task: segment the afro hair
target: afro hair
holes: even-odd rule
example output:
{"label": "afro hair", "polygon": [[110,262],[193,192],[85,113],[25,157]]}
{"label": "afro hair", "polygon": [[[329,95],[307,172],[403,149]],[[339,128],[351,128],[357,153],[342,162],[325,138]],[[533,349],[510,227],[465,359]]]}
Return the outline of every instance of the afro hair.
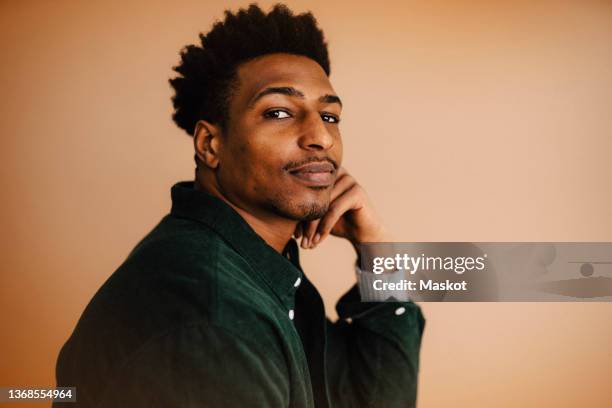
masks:
{"label": "afro hair", "polygon": [[276,53],[285,53],[305,56],[317,62],[329,77],[330,71],[327,47],[323,33],[318,27],[316,20],[311,13],[295,15],[285,5],[277,4],[267,14],[254,3],[247,8],[234,13],[225,10],[225,19],[214,24],[210,32],[199,35],[201,45],[188,45],[181,50],[181,62],[173,68],[179,75],[169,81],[175,92],[172,100],[174,109],[173,120],[180,128],[193,135],[197,121],[203,119],[226,128],[228,121],[229,100],[235,84],[237,69],[239,65],[260,56]]}

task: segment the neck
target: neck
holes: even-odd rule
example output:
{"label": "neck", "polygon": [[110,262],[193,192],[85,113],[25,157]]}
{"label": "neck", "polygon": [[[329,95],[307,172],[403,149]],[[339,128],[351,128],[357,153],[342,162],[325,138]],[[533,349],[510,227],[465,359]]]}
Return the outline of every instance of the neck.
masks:
{"label": "neck", "polygon": [[281,253],[291,238],[297,225],[297,221],[286,219],[274,214],[263,212],[258,213],[247,209],[233,202],[226,197],[214,183],[206,183],[198,177],[197,172],[194,184],[194,189],[204,191],[222,200],[232,207],[268,245],[275,249],[277,252]]}

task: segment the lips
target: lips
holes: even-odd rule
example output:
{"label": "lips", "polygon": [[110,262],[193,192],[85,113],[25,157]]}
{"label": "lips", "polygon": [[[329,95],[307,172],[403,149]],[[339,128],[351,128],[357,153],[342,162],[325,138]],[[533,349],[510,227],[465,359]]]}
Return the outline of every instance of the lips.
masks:
{"label": "lips", "polygon": [[289,174],[309,186],[323,187],[332,185],[335,179],[335,168],[330,162],[311,162],[289,170]]}

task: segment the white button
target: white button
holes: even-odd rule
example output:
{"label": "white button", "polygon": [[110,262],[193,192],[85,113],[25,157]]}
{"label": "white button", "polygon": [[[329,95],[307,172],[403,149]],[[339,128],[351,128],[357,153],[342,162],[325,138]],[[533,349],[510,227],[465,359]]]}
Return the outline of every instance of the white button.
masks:
{"label": "white button", "polygon": [[289,313],[288,314],[290,319],[293,320],[294,318],[294,310],[289,310]]}
{"label": "white button", "polygon": [[405,307],[400,307],[395,310],[395,314],[399,316],[400,315],[402,315],[406,311]]}
{"label": "white button", "polygon": [[299,286],[301,282],[301,278],[299,277],[298,277],[294,284],[294,287],[298,287]]}

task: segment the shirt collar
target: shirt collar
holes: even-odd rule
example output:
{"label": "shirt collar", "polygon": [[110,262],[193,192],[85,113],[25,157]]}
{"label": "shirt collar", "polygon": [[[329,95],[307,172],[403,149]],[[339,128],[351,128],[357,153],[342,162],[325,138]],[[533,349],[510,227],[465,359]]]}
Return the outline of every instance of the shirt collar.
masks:
{"label": "shirt collar", "polygon": [[294,298],[297,287],[302,278],[302,272],[299,263],[299,250],[295,240],[291,239],[281,255],[264,241],[234,209],[222,200],[205,192],[194,189],[194,183],[189,181],[175,183],[171,190],[172,205],[171,214],[178,217],[191,219],[203,223],[212,229],[249,263],[286,307],[290,309],[294,308]]}

